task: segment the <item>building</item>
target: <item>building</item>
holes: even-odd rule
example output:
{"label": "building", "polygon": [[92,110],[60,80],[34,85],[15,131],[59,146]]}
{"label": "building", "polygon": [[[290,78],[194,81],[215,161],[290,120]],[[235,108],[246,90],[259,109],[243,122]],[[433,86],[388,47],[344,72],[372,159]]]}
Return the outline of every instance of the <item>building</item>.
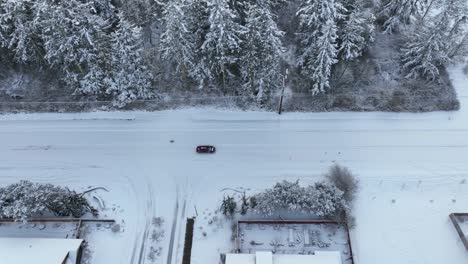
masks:
{"label": "building", "polygon": [[11,264],[80,264],[83,241],[82,239],[66,239],[44,238],[0,238],[0,263]]}
{"label": "building", "polygon": [[317,251],[312,255],[302,255],[296,254],[292,255],[278,254],[272,254],[272,252],[263,252],[259,251],[254,254],[226,254],[226,259],[225,264],[342,264],[341,253],[337,251]]}

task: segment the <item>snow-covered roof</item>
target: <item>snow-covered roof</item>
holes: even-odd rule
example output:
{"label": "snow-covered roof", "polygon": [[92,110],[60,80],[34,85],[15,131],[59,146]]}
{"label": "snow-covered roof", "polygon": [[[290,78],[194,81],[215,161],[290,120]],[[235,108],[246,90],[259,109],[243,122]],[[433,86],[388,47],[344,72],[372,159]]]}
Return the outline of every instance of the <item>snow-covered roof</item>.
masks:
{"label": "snow-covered roof", "polygon": [[256,260],[256,264],[272,264],[273,262],[272,252],[256,252],[255,256]]}
{"label": "snow-covered roof", "polygon": [[[29,264],[55,264],[70,263],[75,264],[78,250],[83,241],[82,239],[65,239],[43,238],[0,238],[0,263]],[[67,262],[63,261],[68,257]]]}
{"label": "snow-covered roof", "polygon": [[316,251],[314,255],[299,255],[273,254],[270,252],[257,252],[254,254],[226,254],[226,264],[267,264],[268,259],[270,264],[292,264],[290,263],[299,264],[342,264],[341,253],[337,251]]}

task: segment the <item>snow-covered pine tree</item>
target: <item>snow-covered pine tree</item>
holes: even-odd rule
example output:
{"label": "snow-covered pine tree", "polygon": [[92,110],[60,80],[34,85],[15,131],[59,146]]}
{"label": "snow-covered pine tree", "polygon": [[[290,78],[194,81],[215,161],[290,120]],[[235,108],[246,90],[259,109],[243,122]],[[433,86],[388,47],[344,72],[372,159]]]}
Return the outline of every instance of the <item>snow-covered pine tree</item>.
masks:
{"label": "snow-covered pine tree", "polygon": [[190,15],[186,12],[189,8],[190,3],[186,0],[171,0],[166,5],[163,12],[165,27],[161,37],[160,44],[161,54],[163,59],[174,64],[178,73],[189,75],[195,67],[196,45],[194,32],[191,31],[190,24]]}
{"label": "snow-covered pine tree", "polygon": [[[38,13],[37,25],[41,28],[41,37],[44,41],[45,59],[51,67],[55,68],[63,72],[63,80],[70,86],[76,88],[77,92],[92,94],[96,94],[103,90],[94,87],[103,87],[103,79],[99,77],[86,82],[90,75],[96,75],[96,72],[88,73],[92,70],[95,71],[97,66],[101,67],[104,54],[110,52],[106,48],[109,41],[102,29],[108,26],[107,22],[99,16],[89,12],[90,8],[88,3],[84,4],[75,0],[47,4],[45,3]],[[79,82],[84,77],[86,85],[80,85]]]}
{"label": "snow-covered pine tree", "polygon": [[133,26],[120,15],[118,29],[111,34],[111,61],[110,78],[106,79],[107,85],[106,93],[112,96],[116,106],[123,106],[137,99],[146,99],[152,97],[151,85],[152,75],[143,62],[142,53],[143,49],[141,39],[141,28]]}
{"label": "snow-covered pine tree", "polygon": [[371,14],[366,14],[361,10],[356,8],[352,10],[349,14],[345,16],[343,23],[339,29],[338,33],[340,42],[339,48],[340,54],[340,58],[347,60],[352,60],[357,58],[361,56],[363,51],[366,50],[370,43],[374,41],[374,25],[375,17]]}
{"label": "snow-covered pine tree", "polygon": [[209,18],[209,28],[204,42],[201,47],[202,53],[202,58],[200,68],[209,80],[215,81],[223,87],[224,94],[227,94],[226,80],[231,75],[230,68],[237,62],[240,57],[242,39],[246,32],[245,28],[235,21],[236,17],[232,10],[229,7],[227,0],[208,0]]}
{"label": "snow-covered pine tree", "polygon": [[94,15],[96,15],[104,19],[105,20],[107,20],[112,24],[117,21],[116,11],[117,13],[117,11],[113,3],[114,0],[77,0],[83,2],[81,3],[86,3],[89,8],[89,12]]}
{"label": "snow-covered pine tree", "polygon": [[331,74],[332,66],[338,62],[337,57],[337,53],[338,53],[336,41],[337,37],[337,33],[336,24],[329,20],[328,20],[325,25],[321,27],[320,34],[317,38],[316,49],[316,54],[312,64],[308,66],[312,66],[314,68],[309,69],[312,74],[311,78],[313,82],[312,94],[323,93],[329,86],[329,81]]}
{"label": "snow-covered pine tree", "polygon": [[450,58],[454,58],[457,54],[463,56],[463,54],[458,54],[462,45],[466,38],[466,34],[468,34],[468,2],[463,0],[448,0],[441,3],[440,10],[442,11],[432,19],[433,23],[431,26],[428,22],[430,29],[439,33],[440,34],[443,35],[447,45],[447,54]]}
{"label": "snow-covered pine tree", "polygon": [[42,43],[38,33],[39,33],[35,23],[36,10],[37,6],[43,4],[42,1],[26,0],[18,0],[16,1],[0,1],[0,46],[12,52],[14,59],[18,62],[24,63],[29,62],[34,62],[38,63],[42,62],[42,58],[41,54],[42,50]]}
{"label": "snow-covered pine tree", "polygon": [[301,38],[301,47],[298,61],[302,74],[312,82],[312,86],[311,93],[317,94],[325,91],[329,86],[329,80],[331,73],[332,66],[337,63],[338,50],[337,43],[337,22],[342,16],[342,14],[345,10],[341,3],[331,0],[326,0],[322,1],[316,0],[306,0],[301,8],[297,12],[299,19],[301,30],[300,34]]}
{"label": "snow-covered pine tree", "polygon": [[209,11],[208,6],[206,0],[190,0],[189,4],[186,11],[187,16],[188,30],[192,35],[193,44],[192,44],[195,48],[193,61],[191,70],[189,74],[193,79],[198,80],[202,85],[202,81],[206,78],[202,63],[198,63],[203,60],[203,53],[201,48],[205,40],[205,37],[209,28]]}
{"label": "snow-covered pine tree", "polygon": [[236,14],[241,24],[244,25],[246,21],[247,15],[247,13],[251,5],[254,5],[264,7],[270,9],[270,11],[282,4],[284,4],[288,2],[287,0],[228,0],[228,3],[230,7]]}
{"label": "snow-covered pine tree", "polygon": [[426,0],[387,0],[382,3],[379,15],[384,22],[383,24],[384,32],[387,33],[391,33],[402,28],[403,27],[412,23],[416,19],[421,16],[422,12],[423,14]]}
{"label": "snow-covered pine tree", "polygon": [[466,31],[462,34],[461,34],[455,45],[453,45],[449,51],[449,54],[448,54],[451,59],[463,58],[467,56],[468,54],[468,31]]}
{"label": "snow-covered pine tree", "polygon": [[459,49],[463,44],[464,38],[467,33],[468,7],[468,3],[463,0],[449,0],[439,4],[439,12],[434,16],[426,20],[426,23],[412,33],[402,47],[402,52],[401,59],[403,64],[403,68],[407,73],[406,78],[422,77],[431,80],[436,80],[439,76],[439,69],[456,56]]}
{"label": "snow-covered pine tree", "polygon": [[111,83],[109,82],[111,73],[108,68],[110,66],[110,62],[106,59],[99,57],[95,57],[87,63],[86,67],[86,71],[83,75],[72,71],[67,71],[65,74],[65,80],[71,85],[77,84],[78,88],[76,89],[76,93],[99,96],[103,94]]}
{"label": "snow-covered pine tree", "polygon": [[273,92],[281,86],[281,76],[280,65],[281,55],[284,50],[281,39],[284,33],[279,29],[268,6],[260,6],[252,4],[247,12],[246,23],[246,27],[248,31],[243,45],[245,52],[240,63],[241,73],[244,83],[244,87],[249,95],[254,97],[259,104],[264,104]]}
{"label": "snow-covered pine tree", "polygon": [[144,26],[150,24],[153,19],[156,15],[158,11],[159,7],[157,1],[151,0],[122,0],[117,4],[119,8],[124,13],[124,17],[130,22],[138,26]]}
{"label": "snow-covered pine tree", "polygon": [[449,61],[449,58],[447,54],[447,43],[443,36],[440,32],[434,31],[429,28],[422,28],[408,37],[408,39],[404,44],[401,50],[401,59],[403,66],[403,68],[406,72],[406,78],[411,78],[422,77],[431,80],[437,79],[439,75],[439,68]]}

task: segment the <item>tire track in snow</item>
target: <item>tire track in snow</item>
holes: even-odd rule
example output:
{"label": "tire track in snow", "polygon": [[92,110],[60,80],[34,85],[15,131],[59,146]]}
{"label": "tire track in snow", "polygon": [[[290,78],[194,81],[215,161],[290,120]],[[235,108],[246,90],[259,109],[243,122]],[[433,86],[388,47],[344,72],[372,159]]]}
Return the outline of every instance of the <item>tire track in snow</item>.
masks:
{"label": "tire track in snow", "polygon": [[180,186],[176,185],[176,202],[174,210],[174,216],[171,230],[171,234],[170,238],[169,245],[167,260],[167,264],[172,264],[173,253],[174,241],[177,224],[179,207],[179,187]]}
{"label": "tire track in snow", "polygon": [[[140,217],[144,217],[144,229],[136,232],[135,236],[135,241],[133,245],[131,256],[131,263],[143,264],[145,259],[144,257],[145,253],[145,243],[149,235],[149,233],[153,209],[153,198],[154,200],[153,190],[151,184],[149,184],[148,178],[145,177],[144,182],[147,188],[148,192],[148,197],[144,200],[146,200],[146,207],[139,209],[136,221],[136,228],[140,227],[139,221]],[[128,180],[136,197],[136,201],[137,205],[141,204],[140,197],[146,197],[138,194],[141,193],[136,190],[142,190],[134,185],[135,184],[130,177],[127,177]]]}
{"label": "tire track in snow", "polygon": [[145,260],[146,252],[146,242],[148,242],[148,239],[151,227],[151,223],[154,216],[153,212],[154,212],[153,207],[154,193],[152,186],[148,180],[146,177],[147,184],[149,195],[149,199],[147,199],[147,203],[145,215],[146,220],[145,225],[142,241],[139,251],[139,255],[138,262],[140,264],[144,264]]}

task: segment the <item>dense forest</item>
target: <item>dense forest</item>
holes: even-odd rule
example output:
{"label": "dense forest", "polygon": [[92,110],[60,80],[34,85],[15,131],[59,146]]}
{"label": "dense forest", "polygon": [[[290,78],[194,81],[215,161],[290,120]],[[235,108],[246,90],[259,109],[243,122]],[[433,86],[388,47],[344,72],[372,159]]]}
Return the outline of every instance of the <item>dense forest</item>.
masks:
{"label": "dense forest", "polygon": [[[284,92],[289,99],[284,102],[291,110],[372,110],[413,111],[452,110],[459,107],[444,66],[463,57],[468,53],[468,9],[466,0],[384,0],[380,2],[365,0],[116,0],[0,0],[0,58],[3,63],[0,75],[3,100],[80,100],[111,101],[113,106],[122,107],[140,100],[163,103],[178,96],[237,98],[237,104],[269,109],[275,109],[279,94]],[[30,79],[28,84],[14,85],[18,74]],[[41,90],[37,94],[28,90]]]}

